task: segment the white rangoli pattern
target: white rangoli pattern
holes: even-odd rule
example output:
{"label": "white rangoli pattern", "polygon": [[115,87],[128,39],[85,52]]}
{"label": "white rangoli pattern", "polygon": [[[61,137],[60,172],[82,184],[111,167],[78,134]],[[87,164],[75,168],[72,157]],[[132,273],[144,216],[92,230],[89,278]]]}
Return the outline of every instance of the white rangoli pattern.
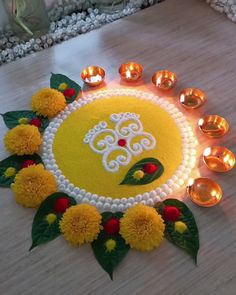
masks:
{"label": "white rangoli pattern", "polygon": [[[133,113],[125,112],[127,113],[112,114],[109,120],[115,124],[114,129],[108,128],[108,122],[102,121],[87,133],[84,139],[84,143],[89,144],[90,148],[95,152],[102,155],[102,163],[105,169],[110,172],[115,172],[119,170],[120,166],[125,166],[129,164],[133,156],[139,155],[145,150],[152,150],[156,145],[156,140],[153,135],[143,130],[143,126],[140,120],[140,115]],[[121,146],[119,144],[119,140],[123,140],[125,144]]]}

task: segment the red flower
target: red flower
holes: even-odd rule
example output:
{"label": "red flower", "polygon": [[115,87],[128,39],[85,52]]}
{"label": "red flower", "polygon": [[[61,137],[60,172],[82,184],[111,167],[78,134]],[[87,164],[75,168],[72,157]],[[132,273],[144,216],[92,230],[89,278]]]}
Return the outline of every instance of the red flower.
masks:
{"label": "red flower", "polygon": [[23,161],[21,168],[24,169],[22,168],[26,168],[32,165],[35,165],[37,163],[33,160],[29,160],[31,159]]}
{"label": "red flower", "polygon": [[156,165],[151,163],[148,163],[144,165],[143,170],[146,174],[152,174],[157,170],[157,166]]}
{"label": "red flower", "polygon": [[114,217],[110,218],[104,225],[104,227],[103,225],[105,231],[109,234],[118,234],[120,229],[120,222],[118,218]]}
{"label": "red flower", "polygon": [[71,98],[72,98],[75,93],[76,93],[74,89],[73,88],[70,88],[66,89],[63,93],[66,97]]}
{"label": "red flower", "polygon": [[55,202],[54,208],[53,209],[55,213],[64,213],[69,206],[69,199],[65,197],[60,197],[62,198],[58,198]]}
{"label": "red flower", "polygon": [[174,222],[178,220],[181,214],[180,210],[177,207],[173,206],[165,206],[163,212],[163,216],[164,220]]}
{"label": "red flower", "polygon": [[35,118],[31,119],[32,120],[28,123],[31,125],[33,125],[37,127],[38,128],[40,128],[42,124],[42,121],[38,118]]}

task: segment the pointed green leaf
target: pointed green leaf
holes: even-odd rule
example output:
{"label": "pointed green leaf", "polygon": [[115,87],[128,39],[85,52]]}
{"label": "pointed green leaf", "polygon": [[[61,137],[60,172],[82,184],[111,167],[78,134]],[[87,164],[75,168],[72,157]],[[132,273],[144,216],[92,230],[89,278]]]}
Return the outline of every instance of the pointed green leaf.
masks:
{"label": "pointed green leaf", "polygon": [[115,217],[119,219],[122,218],[124,213],[123,212],[119,212],[119,211],[114,213],[110,212],[103,212],[102,215],[102,223],[104,224],[111,218]]}
{"label": "pointed green leaf", "polygon": [[[165,221],[166,225],[165,232],[165,237],[172,243],[177,246],[181,248],[191,255],[197,264],[197,256],[200,245],[199,244],[199,238],[198,229],[193,215],[189,208],[182,202],[176,199],[167,199],[162,203],[166,206],[174,206],[179,209],[181,213],[180,217],[178,221],[181,221],[187,225],[187,230],[182,233],[177,232],[175,229],[175,222]],[[162,214],[163,206],[158,206],[157,209],[160,214]]]}
{"label": "pointed green leaf", "polygon": [[40,116],[37,116],[33,111],[27,110],[22,110],[18,111],[11,111],[4,114],[2,114],[3,119],[6,125],[10,130],[18,125],[20,125],[19,120],[23,118],[24,118],[28,119],[28,123],[33,119],[39,119],[41,122],[41,126],[39,129],[41,132],[45,130],[47,127],[49,123],[49,122],[48,118]]}
{"label": "pointed green leaf", "polygon": [[[125,184],[130,185],[144,185],[152,182],[158,178],[163,174],[164,170],[164,168],[160,161],[154,158],[146,158],[144,159],[143,159],[132,166],[127,173],[124,179],[120,184],[123,185]],[[134,173],[139,170],[143,170],[143,169],[146,164],[152,164],[156,165],[157,169],[154,173],[150,174],[145,173],[143,178],[139,179],[135,179],[134,177]]]}
{"label": "pointed green leaf", "polygon": [[[59,214],[55,213],[53,209],[55,204],[56,200],[62,197],[65,197],[69,199],[69,205],[71,206],[76,205],[76,201],[71,197],[62,192],[58,192],[51,195],[44,200],[38,209],[38,210],[34,218],[32,228],[32,245],[30,249],[30,250],[39,245],[45,243],[54,239],[60,235],[61,234],[60,232],[59,223],[61,219],[63,214]],[[48,223],[46,219],[47,215],[49,214],[52,213],[56,215],[56,220],[51,224]]]}
{"label": "pointed green leaf", "polygon": [[81,88],[77,83],[66,76],[61,74],[54,74],[52,73],[50,80],[50,87],[59,91],[63,93],[63,95],[65,90],[60,90],[59,88],[60,84],[64,83],[67,84],[67,89],[69,88],[74,89],[75,93],[72,97],[67,97],[65,96],[67,103],[67,104],[72,102],[76,99],[78,95],[81,91]]}
{"label": "pointed green leaf", "polygon": [[40,156],[36,154],[32,155],[25,155],[23,156],[13,155],[5,159],[0,162],[0,187],[10,187],[10,186],[14,181],[15,176],[16,174],[11,177],[7,177],[4,175],[6,170],[11,167],[16,169],[16,173],[17,173],[22,169],[22,165],[24,161],[28,160],[32,160],[37,164],[42,163],[42,160]]}
{"label": "pointed green leaf", "polygon": [[[126,244],[124,239],[119,234],[115,235],[108,235],[106,232],[102,231],[99,235],[97,239],[92,244],[92,248],[95,256],[97,260],[101,266],[109,275],[112,280],[113,278],[113,272],[114,270],[120,263],[124,258],[128,252],[130,248],[129,245]],[[106,243],[109,239],[111,239],[115,241],[116,245],[114,249],[110,251],[107,250]]]}

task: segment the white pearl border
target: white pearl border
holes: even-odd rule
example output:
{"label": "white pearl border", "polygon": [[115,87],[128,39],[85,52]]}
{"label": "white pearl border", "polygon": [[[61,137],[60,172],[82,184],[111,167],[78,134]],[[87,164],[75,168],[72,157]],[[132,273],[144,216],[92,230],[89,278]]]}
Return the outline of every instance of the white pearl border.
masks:
{"label": "white pearl border", "polygon": [[[55,176],[59,190],[75,198],[78,203],[88,203],[95,206],[102,211],[106,211],[109,210],[113,212],[118,211],[123,211],[136,204],[140,203],[151,206],[167,197],[170,194],[176,191],[188,179],[192,169],[196,163],[196,149],[197,141],[191,127],[182,113],[171,103],[152,94],[137,90],[129,89],[120,89],[116,89],[99,91],[94,94],[89,94],[81,99],[70,104],[55,118],[50,123],[44,132],[42,149],[43,151],[42,158],[46,168],[48,170]],[[116,199],[109,197],[100,196],[96,194],[92,194],[84,189],[74,186],[62,173],[56,163],[52,148],[55,134],[63,121],[75,111],[85,105],[92,102],[97,99],[101,99],[113,97],[114,96],[133,96],[143,100],[148,100],[158,105],[169,113],[180,130],[182,138],[182,151],[183,159],[181,164],[171,178],[166,181],[166,183],[149,192],[126,198]]]}

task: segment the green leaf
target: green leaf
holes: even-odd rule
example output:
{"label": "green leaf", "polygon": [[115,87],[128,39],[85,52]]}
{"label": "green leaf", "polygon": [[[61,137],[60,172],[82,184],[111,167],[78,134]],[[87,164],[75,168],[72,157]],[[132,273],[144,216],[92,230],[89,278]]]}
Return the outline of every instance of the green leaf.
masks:
{"label": "green leaf", "polygon": [[[109,275],[112,280],[113,278],[113,272],[114,270],[120,263],[124,258],[128,252],[130,248],[129,245],[126,244],[124,239],[119,234],[115,235],[108,235],[106,232],[102,231],[99,235],[97,239],[92,244],[92,248],[95,256],[97,260],[101,266]],[[106,247],[106,243],[109,239],[113,239],[116,243],[116,247],[112,251],[108,251]]]}
{"label": "green leaf", "polygon": [[[144,159],[143,159],[132,166],[127,173],[124,179],[120,184],[122,185],[126,184],[133,185],[144,185],[152,182],[158,178],[163,174],[164,170],[164,168],[160,161],[154,158],[146,158]],[[139,170],[143,170],[143,168],[145,164],[153,164],[157,166],[157,170],[154,173],[150,174],[145,173],[143,178],[139,179],[135,179],[133,175],[134,175],[135,172]]]}
{"label": "green leaf", "polygon": [[[195,260],[195,263],[197,263],[197,257],[198,251],[200,246],[199,241],[198,227],[197,226],[193,215],[189,208],[182,202],[176,199],[167,199],[162,203],[166,206],[173,206],[177,207],[181,212],[181,215],[178,221],[182,221],[186,224],[188,229],[184,232],[182,234],[176,231],[175,228],[175,222],[165,221],[166,225],[165,232],[165,236],[170,242],[184,250]],[[162,210],[159,210],[159,213],[162,214]]]}
{"label": "green leaf", "polygon": [[16,173],[17,173],[22,169],[22,165],[24,161],[28,160],[32,160],[35,161],[36,164],[42,163],[42,160],[40,156],[36,154],[32,155],[25,155],[23,156],[13,155],[5,159],[0,162],[0,187],[10,187],[10,186],[14,181],[15,175],[12,175],[14,176],[8,178],[4,176],[6,169],[12,167],[16,169]]}
{"label": "green leaf", "polygon": [[4,114],[2,114],[3,119],[6,125],[10,130],[18,125],[20,125],[19,120],[19,119],[23,118],[27,118],[29,122],[30,121],[36,118],[40,120],[42,123],[41,127],[39,129],[41,132],[45,130],[47,127],[49,123],[49,122],[48,118],[40,116],[37,116],[33,111],[27,110],[23,110],[19,111],[11,111]]}
{"label": "green leaf", "polygon": [[81,91],[81,87],[74,81],[70,79],[66,76],[61,74],[54,74],[52,73],[50,80],[50,87],[59,91],[63,93],[65,91],[61,91],[59,88],[59,85],[63,83],[65,83],[69,86],[66,88],[71,88],[75,90],[75,94],[71,97],[66,97],[66,100],[67,104],[72,102],[76,99],[78,95]]}
{"label": "green leaf", "polygon": [[116,213],[108,212],[103,212],[102,215],[102,224],[104,224],[111,218],[115,217],[119,219],[122,218],[124,213],[122,212],[114,212]]}
{"label": "green leaf", "polygon": [[[60,235],[61,234],[60,232],[59,223],[61,219],[63,214],[56,214],[53,210],[55,203],[55,201],[59,198],[64,197],[68,197],[70,206],[76,205],[76,201],[71,197],[62,192],[58,192],[51,195],[44,200],[38,209],[38,210],[34,218],[32,228],[32,245],[30,248],[30,250],[39,245],[50,241],[54,239]],[[55,214],[57,218],[56,219],[52,224],[49,224],[46,219],[47,215],[49,214],[51,213]]]}

